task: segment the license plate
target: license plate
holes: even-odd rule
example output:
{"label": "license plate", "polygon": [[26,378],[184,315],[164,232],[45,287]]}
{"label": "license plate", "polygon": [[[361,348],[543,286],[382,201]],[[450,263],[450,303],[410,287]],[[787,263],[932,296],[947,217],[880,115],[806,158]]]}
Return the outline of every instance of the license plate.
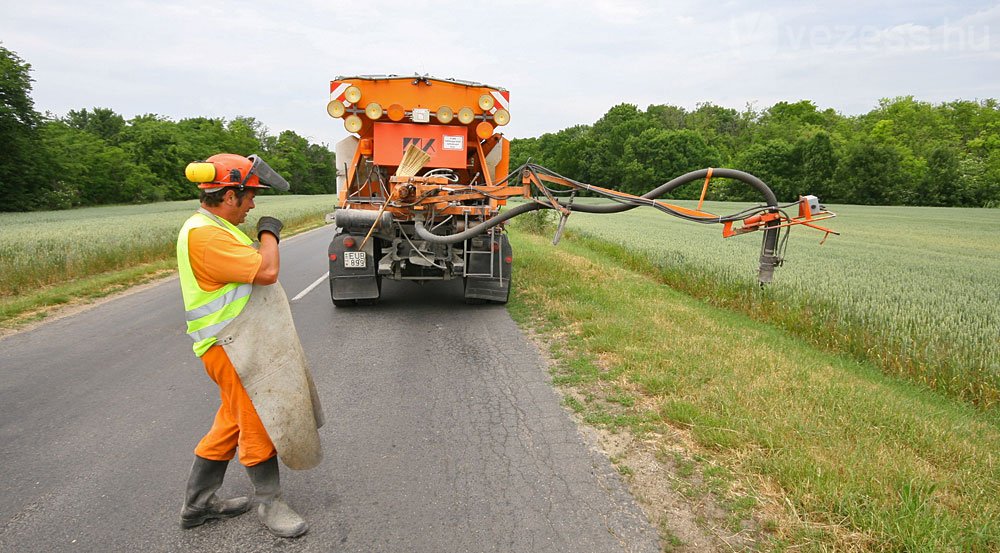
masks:
{"label": "license plate", "polygon": [[364,252],[344,252],[344,268],[366,268],[366,256]]}

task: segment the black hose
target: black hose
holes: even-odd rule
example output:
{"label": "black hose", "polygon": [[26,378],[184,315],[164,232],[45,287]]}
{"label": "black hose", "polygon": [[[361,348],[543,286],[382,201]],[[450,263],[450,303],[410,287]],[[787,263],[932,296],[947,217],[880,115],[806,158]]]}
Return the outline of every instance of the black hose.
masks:
{"label": "black hose", "polygon": [[[763,195],[768,207],[775,207],[779,204],[772,190],[759,178],[751,174],[739,170],[723,168],[712,168],[712,177],[728,178],[735,179],[750,185],[756,189]],[[639,197],[646,199],[656,199],[664,194],[692,181],[703,179],[708,175],[708,169],[701,169],[684,174],[671,180]],[[627,205],[596,206],[581,204],[573,204],[570,208],[575,211],[594,213],[617,213],[639,207],[640,204]],[[563,179],[572,180],[538,166],[533,167]]]}
{"label": "black hose", "polygon": [[451,244],[458,243],[478,235],[499,224],[518,215],[547,207],[537,203],[527,203],[513,208],[464,231],[454,234],[442,236],[434,234],[425,228],[422,221],[415,221],[415,232],[422,239],[435,244]]}
{"label": "black hose", "polygon": [[[782,261],[777,252],[780,229],[780,221],[775,219],[767,222],[765,226],[759,263],[758,281],[762,286],[772,281],[774,270]],[[712,177],[728,178],[735,179],[750,185],[763,195],[768,207],[777,210],[778,204],[775,194],[762,180],[751,174],[739,170],[722,168],[712,168]],[[690,182],[706,178],[709,173],[709,168],[690,172],[675,178],[643,195],[640,197],[649,200],[657,198],[670,191]],[[644,204],[624,204],[605,206],[594,206],[582,204],[565,205],[560,202],[563,206],[575,211],[591,213],[620,213]],[[544,168],[533,166],[528,170],[541,170],[563,179],[569,180]],[[723,222],[737,219],[731,217],[714,220],[704,220],[701,222]],[[676,213],[672,213],[686,219],[693,220],[698,219]]]}
{"label": "black hose", "polygon": [[[552,207],[535,202],[516,207],[462,232],[444,236],[436,235],[426,229],[421,221],[415,221],[415,231],[420,238],[436,244],[452,244],[466,240],[518,215],[540,209],[552,209]],[[774,268],[782,262],[777,253],[780,221],[776,219],[766,223],[763,237],[758,279],[762,285],[772,281]],[[710,171],[713,177],[734,179],[750,185],[763,195],[768,208],[777,210],[778,204],[775,194],[762,180],[751,174],[739,170],[723,168],[714,168]],[[614,205],[597,206],[584,204],[558,202],[560,206],[577,212],[610,214],[626,211],[647,203],[629,203],[629,198],[622,196],[617,198],[602,191],[594,191],[621,203]],[[646,200],[653,200],[689,182],[704,179],[709,175],[709,169],[700,169],[677,177],[639,197]],[[539,185],[543,187],[537,171],[572,182],[584,189],[592,188],[584,183],[579,183],[538,165],[527,163],[519,169],[511,172],[500,183],[508,181],[512,176],[526,170],[532,173]],[[688,220],[714,223],[738,219],[742,217],[697,218],[665,208],[669,213]]]}

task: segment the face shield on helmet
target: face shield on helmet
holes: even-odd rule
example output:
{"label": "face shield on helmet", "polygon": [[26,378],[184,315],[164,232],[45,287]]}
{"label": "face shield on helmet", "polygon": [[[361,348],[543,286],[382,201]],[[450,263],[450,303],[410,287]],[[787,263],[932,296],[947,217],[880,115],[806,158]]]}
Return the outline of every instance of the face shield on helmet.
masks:
{"label": "face shield on helmet", "polygon": [[280,191],[288,191],[290,187],[289,183],[257,155],[251,155],[247,158],[253,162],[248,176],[256,175],[260,184]]}
{"label": "face shield on helmet", "polygon": [[207,192],[212,192],[228,187],[234,187],[239,189],[250,188],[271,188],[282,191],[288,191],[290,187],[287,181],[271,168],[257,154],[246,157],[233,154],[216,154],[203,161],[190,163],[185,170],[186,177],[192,182],[198,183],[198,187]]}

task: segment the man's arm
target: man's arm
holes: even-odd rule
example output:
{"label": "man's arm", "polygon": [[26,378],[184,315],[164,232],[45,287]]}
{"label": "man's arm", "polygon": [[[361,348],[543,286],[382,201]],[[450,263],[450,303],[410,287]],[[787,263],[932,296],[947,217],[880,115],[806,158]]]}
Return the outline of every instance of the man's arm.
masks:
{"label": "man's arm", "polygon": [[272,234],[268,232],[262,232],[259,237],[260,243],[259,251],[262,259],[261,264],[253,280],[253,284],[262,285],[270,285],[275,283],[278,279],[280,264],[280,259],[278,247],[278,239]]}

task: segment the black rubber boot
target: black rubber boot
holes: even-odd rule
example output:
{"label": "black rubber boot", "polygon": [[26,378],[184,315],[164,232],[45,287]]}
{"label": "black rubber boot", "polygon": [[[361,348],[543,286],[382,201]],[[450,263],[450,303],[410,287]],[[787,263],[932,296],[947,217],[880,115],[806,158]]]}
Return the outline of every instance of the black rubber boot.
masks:
{"label": "black rubber boot", "polygon": [[180,518],[181,528],[191,528],[202,524],[209,520],[234,517],[247,511],[251,505],[248,497],[241,497],[224,500],[218,497],[215,493],[222,485],[226,470],[228,465],[228,461],[213,461],[196,456],[192,467],[187,486],[185,501]]}
{"label": "black rubber boot", "polygon": [[286,538],[298,537],[308,532],[308,526],[304,519],[282,500],[280,487],[279,468],[277,456],[257,465],[245,467],[255,489],[255,495],[259,502],[257,511],[260,519],[270,532],[276,536]]}

